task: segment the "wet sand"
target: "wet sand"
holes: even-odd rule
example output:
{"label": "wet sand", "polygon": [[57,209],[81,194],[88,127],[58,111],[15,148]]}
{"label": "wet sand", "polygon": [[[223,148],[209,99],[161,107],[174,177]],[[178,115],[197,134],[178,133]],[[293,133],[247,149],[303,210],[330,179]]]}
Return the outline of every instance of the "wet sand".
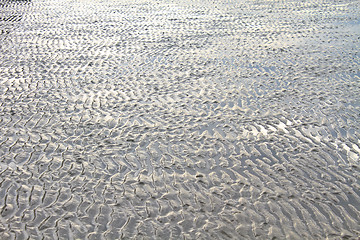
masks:
{"label": "wet sand", "polygon": [[357,239],[360,235],[360,140],[360,76],[359,72],[360,6],[357,1],[217,1],[156,0],[152,1],[74,1],[0,1],[0,239]]}

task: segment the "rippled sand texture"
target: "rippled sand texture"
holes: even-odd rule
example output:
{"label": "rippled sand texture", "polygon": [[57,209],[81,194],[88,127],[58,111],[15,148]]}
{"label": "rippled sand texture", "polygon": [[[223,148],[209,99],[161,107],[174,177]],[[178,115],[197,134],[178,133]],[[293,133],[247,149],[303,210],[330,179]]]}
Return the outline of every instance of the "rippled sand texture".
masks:
{"label": "rippled sand texture", "polygon": [[360,234],[360,140],[360,76],[359,72],[360,6],[358,1],[215,1],[154,0],[150,1],[58,1],[52,0],[6,1],[0,2],[0,215],[0,239],[295,239],[356,239]]}

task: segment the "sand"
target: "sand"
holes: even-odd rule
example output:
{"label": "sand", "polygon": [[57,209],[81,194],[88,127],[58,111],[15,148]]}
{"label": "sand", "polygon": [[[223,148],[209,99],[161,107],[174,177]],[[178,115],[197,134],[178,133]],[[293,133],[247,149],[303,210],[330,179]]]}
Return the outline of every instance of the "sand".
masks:
{"label": "sand", "polygon": [[357,1],[231,1],[182,0],[124,1],[75,1],[34,0],[30,1],[0,1],[0,239],[357,239],[360,235],[360,130],[359,18],[360,6]]}

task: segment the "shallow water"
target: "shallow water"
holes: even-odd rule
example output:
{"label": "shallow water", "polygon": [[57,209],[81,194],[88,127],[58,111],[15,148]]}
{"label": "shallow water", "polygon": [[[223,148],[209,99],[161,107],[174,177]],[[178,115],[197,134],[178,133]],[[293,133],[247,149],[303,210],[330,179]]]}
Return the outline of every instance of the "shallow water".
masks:
{"label": "shallow water", "polygon": [[360,196],[359,165],[360,79],[359,67],[360,7],[358,1],[226,1],[155,0],[151,1],[50,1],[2,1],[0,5],[0,239],[319,239],[356,239],[360,234]]}

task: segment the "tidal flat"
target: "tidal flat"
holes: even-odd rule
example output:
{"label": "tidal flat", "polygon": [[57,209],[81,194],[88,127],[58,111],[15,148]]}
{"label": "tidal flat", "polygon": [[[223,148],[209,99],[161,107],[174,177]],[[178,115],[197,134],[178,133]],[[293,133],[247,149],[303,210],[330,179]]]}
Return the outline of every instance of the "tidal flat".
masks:
{"label": "tidal flat", "polygon": [[136,0],[132,1],[118,0],[0,0],[0,239],[248,239],[359,239],[360,228],[360,3],[354,0],[313,0],[309,1],[287,0]]}

